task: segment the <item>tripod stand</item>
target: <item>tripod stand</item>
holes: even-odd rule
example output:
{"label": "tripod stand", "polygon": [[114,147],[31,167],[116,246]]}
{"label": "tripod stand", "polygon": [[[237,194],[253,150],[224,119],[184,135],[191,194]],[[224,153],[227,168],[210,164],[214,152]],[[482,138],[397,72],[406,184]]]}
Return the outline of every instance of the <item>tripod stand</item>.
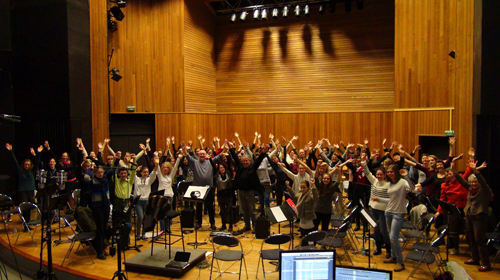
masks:
{"label": "tripod stand", "polygon": [[[41,245],[40,256],[39,269],[36,274],[37,279],[58,279],[53,270],[52,251],[52,233],[53,231],[51,226],[54,213],[53,210],[59,205],[61,201],[67,201],[69,194],[53,198],[50,199],[50,206],[49,203],[49,197],[55,193],[57,186],[55,185],[48,185],[39,192],[42,193],[42,203],[41,234]],[[43,243],[45,242],[47,246],[47,264],[48,270],[46,273],[43,269]],[[39,186],[43,186],[44,182],[40,182]],[[47,227],[45,231],[45,226]]]}
{"label": "tripod stand", "polygon": [[[130,200],[131,201],[129,211],[132,209],[134,210],[136,214],[133,218],[133,224],[136,225],[135,227],[137,227],[136,222],[137,216],[136,210],[136,206],[140,198],[140,196],[137,196]],[[133,249],[139,252],[142,250],[138,249],[144,245],[138,245],[137,242],[137,235],[135,235],[134,240],[134,245],[132,246],[128,245],[123,249],[125,250],[129,250]],[[138,230],[136,229],[135,229],[136,231]],[[140,228],[139,229],[140,231]]]}
{"label": "tripod stand", "polygon": [[[122,216],[125,214],[121,211],[113,211],[113,217],[116,217],[118,220],[117,224],[116,229],[117,230],[113,229],[112,246],[109,251],[111,257],[114,257],[115,253],[117,253],[117,270],[112,278],[112,280],[116,278],[119,280],[127,280],[127,277],[125,275],[125,271],[122,270],[122,261],[121,257],[122,251],[122,242],[121,233],[126,231],[126,225],[121,222]],[[117,250],[115,247],[115,243],[118,248]]]}

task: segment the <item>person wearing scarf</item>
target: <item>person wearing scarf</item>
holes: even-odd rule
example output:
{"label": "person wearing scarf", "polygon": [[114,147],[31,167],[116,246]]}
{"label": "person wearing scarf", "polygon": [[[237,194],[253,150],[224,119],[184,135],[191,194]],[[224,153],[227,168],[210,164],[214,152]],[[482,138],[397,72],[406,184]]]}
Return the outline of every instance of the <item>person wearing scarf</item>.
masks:
{"label": "person wearing scarf", "polygon": [[314,209],[314,207],[319,198],[318,190],[315,186],[315,180],[314,178],[309,181],[302,181],[300,185],[300,194],[296,194],[290,186],[288,180],[286,183],[287,187],[287,191],[291,194],[293,200],[296,204],[298,215],[298,219],[300,219],[300,225],[301,238],[314,230],[314,224],[313,220],[317,219]]}

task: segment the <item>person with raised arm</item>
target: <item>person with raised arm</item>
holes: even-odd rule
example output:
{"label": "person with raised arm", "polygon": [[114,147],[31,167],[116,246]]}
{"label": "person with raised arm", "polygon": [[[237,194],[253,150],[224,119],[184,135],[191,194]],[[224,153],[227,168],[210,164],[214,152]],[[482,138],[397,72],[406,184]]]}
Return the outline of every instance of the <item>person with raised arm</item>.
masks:
{"label": "person with raised arm", "polygon": [[[215,211],[214,207],[215,195],[214,182],[213,177],[215,166],[222,159],[220,154],[213,158],[207,158],[206,150],[200,150],[198,153],[198,158],[191,156],[188,152],[187,146],[183,142],[182,149],[183,156],[187,158],[189,165],[193,172],[193,186],[209,186],[210,190],[205,198],[204,207],[208,210],[209,220],[211,230],[216,230],[215,221]],[[197,203],[196,212],[197,227],[201,227],[203,210],[200,203]],[[201,141],[201,134],[198,139]]]}
{"label": "person with raised arm", "polygon": [[387,168],[386,173],[389,183],[388,191],[387,192],[389,196],[389,201],[385,213],[386,220],[390,234],[392,257],[384,260],[384,263],[396,263],[395,272],[399,272],[405,269],[403,254],[401,245],[399,241],[399,238],[405,215],[407,214],[406,203],[406,197],[409,192],[415,192],[415,186],[407,176],[407,172],[404,170],[400,171],[397,165],[393,164]]}
{"label": "person with raised arm", "polygon": [[469,160],[469,167],[472,171],[473,174],[469,176],[467,181],[460,176],[455,177],[459,182],[468,192],[467,204],[464,209],[466,219],[467,231],[472,258],[464,263],[468,265],[480,265],[478,269],[479,271],[483,272],[491,270],[486,234],[488,223],[488,211],[489,205],[492,195],[492,190],[486,181],[476,167],[478,161]]}
{"label": "person with raised arm", "polygon": [[136,237],[138,240],[143,239],[147,239],[143,226],[143,220],[146,207],[151,191],[151,187],[152,183],[156,180],[156,176],[159,163],[159,158],[154,158],[154,170],[150,173],[148,167],[139,166],[136,170],[136,175],[138,172],[139,176],[136,176],[134,186],[134,196],[141,196],[135,207],[137,216],[135,229],[136,231]]}
{"label": "person with raised arm", "polygon": [[[22,202],[27,202],[34,203],[34,191],[36,190],[35,177],[35,171],[34,167],[36,166],[30,159],[26,159],[22,161],[21,166],[17,161],[12,145],[6,142],[6,148],[9,152],[16,168],[17,174],[17,184],[18,188],[17,191],[17,195],[18,205]],[[26,222],[30,222],[30,211],[24,211],[22,214]],[[41,150],[37,155],[31,147],[31,154],[36,157],[36,162],[38,163],[40,159],[40,154]],[[28,227],[23,230],[28,231]]]}
{"label": "person with raised arm", "polygon": [[314,224],[313,220],[317,218],[314,210],[314,206],[317,201],[319,197],[317,188],[315,186],[315,179],[313,178],[308,181],[304,181],[300,183],[300,193],[295,193],[291,187],[290,188],[288,180],[287,182],[287,191],[291,193],[292,199],[296,205],[297,209],[297,216],[300,220],[300,237],[302,238],[306,235],[314,230]]}
{"label": "person with raised arm", "polygon": [[386,254],[386,258],[391,258],[391,242],[389,236],[385,215],[385,211],[387,207],[390,198],[388,192],[389,182],[386,177],[386,170],[382,168],[377,169],[374,177],[367,165],[366,161],[362,160],[361,164],[365,170],[365,174],[371,185],[371,190],[369,206],[371,207],[371,212],[376,221],[379,225],[374,230],[376,249],[373,254],[379,256],[382,252],[382,245],[385,244]]}
{"label": "person with raised arm", "polygon": [[314,204],[314,209],[316,217],[313,222],[315,230],[319,230],[319,226],[321,223],[321,230],[326,231],[328,230],[333,208],[332,204],[334,194],[341,195],[341,192],[339,188],[339,180],[333,183],[330,175],[336,172],[338,167],[336,166],[331,173],[326,173],[321,176],[315,177],[315,184],[317,187],[318,194],[318,198]]}

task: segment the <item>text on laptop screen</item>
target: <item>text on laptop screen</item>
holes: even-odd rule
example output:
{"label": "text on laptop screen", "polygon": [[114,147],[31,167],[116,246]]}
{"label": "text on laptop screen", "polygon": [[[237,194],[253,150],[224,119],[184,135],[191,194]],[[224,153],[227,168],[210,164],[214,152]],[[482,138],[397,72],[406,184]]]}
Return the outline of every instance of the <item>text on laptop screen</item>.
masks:
{"label": "text on laptop screen", "polygon": [[334,251],[294,251],[286,252],[281,252],[281,257],[280,262],[281,266],[280,275],[280,279],[295,280],[334,280],[335,264]]}
{"label": "text on laptop screen", "polygon": [[392,276],[390,271],[384,271],[380,270],[363,268],[347,267],[336,267],[336,280],[391,280]]}

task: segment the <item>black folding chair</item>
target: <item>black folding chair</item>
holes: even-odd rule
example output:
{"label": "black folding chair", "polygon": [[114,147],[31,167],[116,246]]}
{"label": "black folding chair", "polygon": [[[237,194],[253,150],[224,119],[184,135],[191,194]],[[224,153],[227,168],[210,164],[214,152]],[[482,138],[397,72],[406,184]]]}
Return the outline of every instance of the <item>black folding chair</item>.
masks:
{"label": "black folding chair", "polygon": [[[321,248],[330,249],[336,249],[341,248],[343,249],[345,253],[341,256],[340,256],[336,259],[338,260],[340,265],[342,265],[341,261],[343,258],[347,258],[351,263],[352,266],[353,264],[352,259],[351,259],[345,242],[344,241],[345,238],[347,238],[347,231],[349,227],[349,222],[347,222],[340,226],[336,232],[333,236],[327,236],[323,241],[317,242],[323,247]],[[348,241],[350,242],[349,238]]]}
{"label": "black folding chair", "polygon": [[[281,234],[277,234],[270,236],[264,240],[263,240],[259,254],[259,259],[257,268],[256,277],[257,278],[259,270],[259,265],[262,264],[262,268],[264,277],[266,279],[265,273],[272,273],[273,271],[266,272],[264,265],[264,260],[275,261],[279,261],[279,257],[280,251],[282,251],[285,249],[281,249],[280,246],[288,243],[288,250],[290,247],[290,243],[291,239],[290,235]],[[265,244],[278,246],[278,248],[272,249],[263,249],[264,245]]]}
{"label": "black folding chair", "polygon": [[323,242],[327,235],[327,231],[314,231],[309,233],[305,236],[302,239],[299,246],[298,246],[294,249],[301,250],[318,250],[321,249],[315,245],[320,243],[318,242]]}
{"label": "black folding chair", "polygon": [[67,216],[63,218],[64,224],[65,222],[66,227],[70,228],[73,234],[72,236],[68,236],[68,239],[72,240],[71,241],[71,243],[61,264],[62,267],[66,259],[70,254],[76,242],[77,244],[78,242],[78,246],[76,250],[77,252],[81,245],[82,246],[84,247],[84,250],[86,254],[90,259],[94,264],[94,262],[92,258],[87,251],[85,247],[85,246],[89,245],[94,251],[97,254],[90,241],[94,240],[96,236],[96,232],[86,232],[84,231],[77,233],[75,229],[71,226],[71,222],[75,221],[76,222],[72,216]]}
{"label": "black folding chair", "polygon": [[[19,205],[18,209],[18,213],[22,222],[24,229],[20,230],[16,239],[15,244],[17,244],[17,242],[20,236],[23,232],[26,232],[30,234],[32,240],[36,247],[37,247],[37,245],[33,237],[36,230],[37,226],[41,226],[41,213],[39,209],[36,205],[36,204],[28,202],[24,202]],[[35,220],[27,221],[25,219],[23,215],[23,213],[27,211],[27,212],[32,213],[30,212],[34,209],[35,209],[37,214],[37,218]],[[34,226],[35,230],[31,230],[30,226]]]}
{"label": "black folding chair", "polygon": [[[446,234],[445,230],[445,234],[441,234],[430,244],[429,248],[425,251],[411,251],[406,255],[406,259],[412,261],[417,262],[416,266],[415,266],[410,274],[407,279],[413,276],[417,269],[421,263],[425,263],[433,280],[437,272],[443,273],[445,272],[443,260],[439,253],[439,249],[432,249],[437,248],[444,243],[444,241]],[[435,263],[435,261],[438,267],[436,272],[432,273],[429,265]]]}
{"label": "black folding chair", "polygon": [[[245,261],[243,248],[241,243],[238,239],[231,236],[215,236],[212,240],[214,253],[213,254],[210,275],[210,279],[212,278],[212,274],[214,267],[214,262],[218,263],[217,264],[217,272],[221,278],[223,273],[238,274],[240,280],[241,278],[242,263],[246,264],[245,265],[245,269],[247,277],[248,278],[247,266]],[[240,265],[239,272],[229,272],[226,270],[223,271],[219,262],[235,262],[239,261]],[[239,244],[240,250],[232,250],[230,249],[238,246]],[[226,249],[220,249],[222,248],[228,248]]]}

